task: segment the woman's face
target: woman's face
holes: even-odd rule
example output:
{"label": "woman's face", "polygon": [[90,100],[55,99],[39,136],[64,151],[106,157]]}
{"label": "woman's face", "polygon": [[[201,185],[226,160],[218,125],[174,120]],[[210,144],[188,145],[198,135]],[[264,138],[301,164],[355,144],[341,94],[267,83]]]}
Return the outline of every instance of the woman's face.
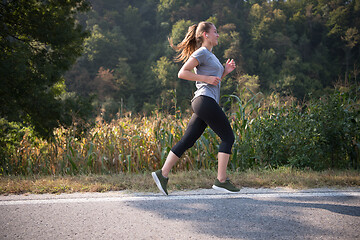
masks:
{"label": "woman's face", "polygon": [[213,45],[211,46],[216,46],[218,44],[218,40],[219,34],[218,35],[217,30],[215,26],[213,24],[212,26],[208,33],[206,33],[206,39]]}

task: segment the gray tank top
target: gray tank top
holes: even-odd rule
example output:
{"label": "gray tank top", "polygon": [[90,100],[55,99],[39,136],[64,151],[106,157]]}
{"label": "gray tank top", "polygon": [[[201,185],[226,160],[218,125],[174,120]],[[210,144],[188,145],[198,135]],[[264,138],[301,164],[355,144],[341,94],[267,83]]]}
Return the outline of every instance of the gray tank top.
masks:
{"label": "gray tank top", "polygon": [[[201,47],[194,52],[191,56],[198,60],[199,64],[195,69],[195,73],[200,75],[215,76],[221,78],[224,70],[224,68],[216,56],[205,47]],[[202,82],[196,81],[196,87],[197,89],[194,94],[193,101],[197,97],[201,95],[207,96],[213,98],[218,104],[220,99],[220,90],[221,82],[216,86]]]}

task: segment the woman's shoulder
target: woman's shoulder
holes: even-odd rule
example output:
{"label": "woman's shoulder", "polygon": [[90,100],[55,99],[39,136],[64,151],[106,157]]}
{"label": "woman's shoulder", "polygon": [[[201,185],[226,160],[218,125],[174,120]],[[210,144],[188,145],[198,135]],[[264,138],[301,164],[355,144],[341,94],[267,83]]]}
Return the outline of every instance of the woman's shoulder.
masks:
{"label": "woman's shoulder", "polygon": [[192,55],[200,55],[207,54],[209,51],[205,48],[207,47],[202,47],[198,48],[198,49],[194,51]]}
{"label": "woman's shoulder", "polygon": [[195,51],[191,56],[197,59],[199,62],[201,64],[207,61],[210,57],[210,52],[205,48],[207,47],[201,47]]}

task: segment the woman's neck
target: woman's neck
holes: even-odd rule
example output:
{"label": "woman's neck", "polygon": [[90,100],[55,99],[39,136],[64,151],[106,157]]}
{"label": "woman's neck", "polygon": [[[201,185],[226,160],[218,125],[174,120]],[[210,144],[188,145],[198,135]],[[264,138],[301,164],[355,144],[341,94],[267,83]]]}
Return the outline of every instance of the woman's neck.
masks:
{"label": "woman's neck", "polygon": [[213,46],[208,42],[204,42],[202,45],[202,47],[206,47],[211,53],[212,51]]}

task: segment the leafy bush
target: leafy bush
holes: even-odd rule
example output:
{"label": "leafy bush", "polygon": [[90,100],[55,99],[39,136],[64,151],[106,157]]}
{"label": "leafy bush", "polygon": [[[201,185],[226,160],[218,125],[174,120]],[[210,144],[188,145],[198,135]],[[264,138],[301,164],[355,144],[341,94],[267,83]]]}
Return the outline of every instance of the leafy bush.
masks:
{"label": "leafy bush", "polygon": [[359,168],[360,133],[359,124],[360,115],[359,106],[356,96],[349,93],[343,93],[336,91],[335,93],[319,100],[312,100],[306,105],[302,107],[296,105],[286,106],[282,105],[268,108],[251,121],[250,125],[246,127],[241,139],[235,147],[235,153],[244,152],[247,160],[240,158],[240,168],[245,169],[249,167],[261,166],[276,167],[287,165],[300,168],[310,168],[318,170],[329,168]]}
{"label": "leafy bush", "polygon": [[14,157],[15,153],[21,153],[27,148],[22,143],[23,139],[27,139],[29,142],[33,142],[36,138],[33,129],[16,122],[10,122],[3,118],[0,118],[0,174],[26,174],[30,169],[28,168],[29,162],[31,165],[31,160],[23,158],[22,161],[14,161]]}

